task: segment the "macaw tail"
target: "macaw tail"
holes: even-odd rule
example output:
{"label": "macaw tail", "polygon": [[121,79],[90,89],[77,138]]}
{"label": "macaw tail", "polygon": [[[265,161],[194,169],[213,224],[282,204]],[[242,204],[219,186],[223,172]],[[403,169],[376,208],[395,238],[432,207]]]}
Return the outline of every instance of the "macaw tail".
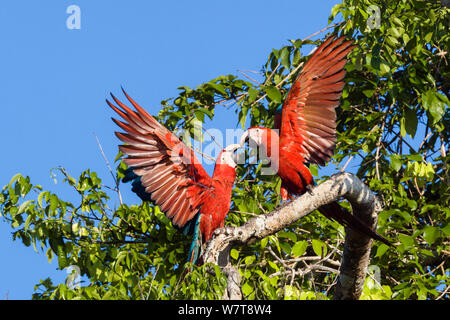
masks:
{"label": "macaw tail", "polygon": [[335,201],[334,202],[321,206],[318,210],[324,215],[328,218],[335,220],[341,224],[366,235],[373,239],[380,241],[389,246],[393,246],[388,240],[373,230],[366,224],[357,217],[349,212]]}
{"label": "macaw tail", "polygon": [[[200,213],[198,213],[196,218],[188,222],[183,231],[186,235],[192,233],[193,237],[189,251],[188,258],[188,262],[201,265],[199,257],[200,258],[203,250],[202,245],[202,236],[200,230]],[[195,224],[191,224],[195,221]]]}

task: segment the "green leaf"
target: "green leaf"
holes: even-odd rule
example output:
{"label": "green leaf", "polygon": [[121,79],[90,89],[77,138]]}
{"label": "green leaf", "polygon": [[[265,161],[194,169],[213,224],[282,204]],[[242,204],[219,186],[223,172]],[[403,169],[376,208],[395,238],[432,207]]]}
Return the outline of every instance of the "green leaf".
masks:
{"label": "green leaf", "polygon": [[267,261],[270,267],[276,271],[279,271],[279,267],[273,262],[269,260]]}
{"label": "green leaf", "polygon": [[321,256],[325,256],[327,252],[327,248],[326,244],[322,241],[321,240],[313,239],[312,242],[312,248],[316,255]]}
{"label": "green leaf", "polygon": [[421,155],[419,154],[413,154],[409,155],[406,155],[406,158],[411,161],[414,161],[419,162],[423,161],[423,159]]}
{"label": "green leaf", "polygon": [[261,248],[265,248],[267,245],[268,241],[268,237],[263,238],[260,242],[260,246]]}
{"label": "green leaf", "polygon": [[51,248],[48,248],[46,252],[46,255],[49,263],[51,263],[52,260],[54,256],[53,252]]}
{"label": "green leaf", "polygon": [[407,199],[406,200],[406,201],[412,212],[413,211],[417,209],[417,202],[415,200]]}
{"label": "green leaf", "polygon": [[279,237],[287,238],[293,241],[294,242],[298,241],[297,240],[297,237],[295,233],[294,232],[286,231],[282,231],[278,232],[278,234]]}
{"label": "green leaf", "polygon": [[18,173],[19,174],[14,175],[8,184],[8,186],[12,186],[12,184],[20,178],[23,177],[22,174]]}
{"label": "green leaf", "polygon": [[431,89],[422,94],[421,98],[424,109],[428,111],[431,116],[433,120],[433,125],[442,119],[445,109],[446,102],[448,105],[448,99],[441,94],[436,92],[434,89]]}
{"label": "green leaf", "polygon": [[441,230],[447,237],[450,236],[450,223],[447,223],[447,225],[445,227],[441,228]]}
{"label": "green leaf", "polygon": [[231,248],[230,255],[233,259],[237,260],[239,256],[239,251],[233,248],[232,250]]}
{"label": "green leaf", "polygon": [[74,234],[78,235],[79,231],[79,225],[78,223],[74,223],[73,225],[72,223],[71,230]]}
{"label": "green leaf", "polygon": [[382,243],[378,246],[377,251],[375,257],[380,257],[385,254],[385,253],[389,248],[390,247],[385,244]]}
{"label": "green leaf", "polygon": [[398,38],[402,36],[404,29],[398,29],[392,26],[388,31],[388,33],[392,35],[393,37]]}
{"label": "green leaf", "polygon": [[43,207],[42,200],[43,202],[43,197],[48,195],[48,191],[43,191],[39,194],[38,199],[38,203],[41,208]]}
{"label": "green leaf", "polygon": [[225,91],[225,87],[223,85],[211,82],[209,82],[208,85],[215,89],[215,90],[220,92],[222,95],[227,96],[227,92]]}
{"label": "green leaf", "polygon": [[382,74],[386,74],[390,72],[391,70],[391,69],[389,65],[386,61],[382,60],[380,63],[380,70]]}
{"label": "green leaf", "polygon": [[410,247],[414,245],[414,239],[410,236],[403,234],[399,233],[398,236],[399,241],[406,247]]}
{"label": "green leaf", "polygon": [[58,198],[56,195],[52,194],[50,197],[50,214],[56,215],[56,212],[55,212],[58,206],[59,199]]}
{"label": "green leaf", "polygon": [[368,98],[371,98],[373,95],[375,91],[374,89],[367,89],[362,91],[364,95]]}
{"label": "green leaf", "polygon": [[417,112],[415,112],[409,108],[406,108],[405,113],[405,126],[406,132],[412,137],[410,138],[414,138],[416,133],[418,122],[418,117],[416,113]]}
{"label": "green leaf", "polygon": [[402,162],[399,155],[393,154],[389,157],[391,158],[390,164],[393,169],[398,172],[402,166]]}
{"label": "green leaf", "polygon": [[423,236],[426,241],[431,245],[434,243],[439,236],[439,229],[435,227],[431,226],[426,226],[423,230]]}
{"label": "green leaf", "polygon": [[405,137],[406,135],[406,121],[405,117],[401,117],[400,122],[400,133],[402,137]]}
{"label": "green leaf", "polygon": [[316,177],[319,177],[319,174],[318,165],[314,164],[310,164],[309,167],[309,169],[312,175]]}
{"label": "green leaf", "polygon": [[329,18],[329,24],[332,21],[339,12],[344,6],[343,4],[336,4],[336,6],[335,4],[331,10],[331,16]]}
{"label": "green leaf", "polygon": [[27,218],[24,225],[24,231],[27,231],[31,222],[33,219],[33,215],[29,214]]}
{"label": "green leaf", "polygon": [[281,64],[287,69],[291,68],[290,67],[290,53],[288,47],[283,47],[280,54]]}
{"label": "green leaf", "polygon": [[276,87],[272,86],[267,86],[269,87],[264,87],[264,90],[269,98],[276,103],[279,104],[281,103],[281,94],[279,90]]}
{"label": "green leaf", "polygon": [[259,90],[258,90],[254,88],[250,88],[248,91],[248,95],[249,97],[248,102],[251,103],[255,101],[259,93]]}
{"label": "green leaf", "polygon": [[18,215],[24,212],[33,201],[34,200],[28,200],[24,202],[20,205],[20,206],[18,210],[17,215]]}
{"label": "green leaf", "polygon": [[308,246],[308,242],[303,240],[296,243],[295,244],[292,248],[292,252],[293,256],[298,257],[302,256],[305,252]]}
{"label": "green leaf", "polygon": [[253,289],[251,285],[247,282],[245,282],[242,286],[242,292],[243,292],[245,296],[249,296],[253,291]]}
{"label": "green leaf", "polygon": [[239,113],[239,124],[241,125],[242,129],[245,129],[245,125],[247,117],[248,111],[249,110],[247,106],[248,105],[243,105]]}

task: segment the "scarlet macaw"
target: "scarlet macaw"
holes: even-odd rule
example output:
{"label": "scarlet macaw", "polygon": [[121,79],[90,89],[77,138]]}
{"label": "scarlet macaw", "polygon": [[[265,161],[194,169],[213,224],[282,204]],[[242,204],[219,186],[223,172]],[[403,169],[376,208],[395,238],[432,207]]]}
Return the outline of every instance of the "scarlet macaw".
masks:
{"label": "scarlet macaw", "polygon": [[180,141],[178,137],[158,122],[123,91],[128,100],[135,107],[136,111],[129,108],[111,94],[112,98],[120,108],[106,100],[109,106],[121,116],[125,122],[111,118],[125,133],[115,132],[116,136],[127,145],[120,145],[119,149],[128,157],[123,160],[129,167],[123,182],[133,181],[133,189],[143,201],[151,201],[158,206],[172,222],[173,226],[182,231],[187,235],[193,235],[193,239],[188,257],[188,261],[196,264],[202,253],[202,247],[212,236],[215,229],[224,226],[224,221],[231,204],[231,194],[236,174],[236,164],[234,153],[241,146],[237,144],[230,145],[221,151],[216,161],[213,178],[208,175],[194,154],[193,150]]}
{"label": "scarlet macaw", "polygon": [[[294,82],[280,111],[275,117],[274,129],[280,129],[280,134],[268,128],[258,127],[249,128],[241,137],[241,146],[249,140],[251,144],[261,146],[271,161],[273,166],[278,168],[278,174],[282,181],[281,190],[281,196],[284,201],[295,195],[301,195],[314,184],[313,177],[305,163],[323,165],[330,160],[336,145],[336,114],[335,109],[339,104],[344,84],[346,56],[354,47],[351,40],[346,42],[344,37],[336,38],[330,37],[313,53]],[[324,215],[382,242],[391,246],[390,242],[374,231],[359,219],[348,212],[335,201],[317,209]],[[275,149],[278,154],[273,155]]]}

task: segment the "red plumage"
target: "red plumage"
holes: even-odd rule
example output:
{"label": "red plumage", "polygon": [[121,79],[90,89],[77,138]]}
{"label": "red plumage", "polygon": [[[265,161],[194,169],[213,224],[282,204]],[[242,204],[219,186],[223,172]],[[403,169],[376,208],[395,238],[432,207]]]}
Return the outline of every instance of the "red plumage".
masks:
{"label": "red plumage", "polygon": [[127,157],[123,161],[130,167],[138,178],[141,187],[145,188],[145,194],[171,219],[174,226],[183,230],[188,227],[189,231],[194,233],[193,245],[194,251],[191,246],[190,260],[194,263],[198,256],[194,253],[201,251],[201,246],[211,238],[214,230],[224,225],[224,220],[231,205],[231,194],[236,174],[233,153],[240,145],[232,145],[222,150],[216,161],[214,173],[212,179],[206,172],[195,155],[193,150],[185,145],[178,137],[158,122],[123,91],[125,95],[136,110],[132,110],[111,94],[114,101],[118,106],[106,100],[108,104],[124,121],[112,119],[125,133],[115,132],[116,136],[126,144],[118,147]]}
{"label": "red plumage", "polygon": [[[296,195],[304,194],[309,186],[314,184],[313,177],[305,163],[323,165],[331,159],[336,145],[336,114],[335,109],[339,104],[344,84],[346,56],[354,47],[351,40],[347,42],[344,37],[337,38],[331,37],[314,51],[294,82],[281,109],[281,115],[275,115],[274,129],[279,129],[279,135],[274,131],[267,128],[250,128],[242,139],[251,139],[263,147],[273,163],[278,163],[278,174],[282,180],[281,195],[283,200],[291,199]],[[348,212],[336,202],[320,207],[319,211],[326,216],[363,233],[386,244],[391,245],[387,240],[374,231],[355,216]],[[271,157],[270,150],[278,149],[278,159]]]}

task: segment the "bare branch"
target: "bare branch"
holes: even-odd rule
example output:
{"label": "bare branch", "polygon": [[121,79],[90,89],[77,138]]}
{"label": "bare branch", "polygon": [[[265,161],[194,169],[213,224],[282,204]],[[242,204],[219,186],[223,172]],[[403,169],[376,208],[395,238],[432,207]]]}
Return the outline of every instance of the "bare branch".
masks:
{"label": "bare branch", "polygon": [[115,176],[108,160],[104,152],[101,144],[96,134],[94,133],[93,133],[98,144],[100,151],[111,174],[116,185],[116,191],[118,195],[120,204],[122,204],[122,198],[119,187],[119,179]]}
{"label": "bare branch", "polygon": [[[245,246],[253,243],[277,232],[288,226],[312,212],[316,209],[341,197],[346,198],[352,206],[353,213],[372,228],[376,226],[378,212],[383,208],[373,192],[354,175],[349,173],[340,173],[333,176],[327,181],[315,187],[295,200],[279,207],[275,210],[267,214],[254,217],[250,219],[243,225],[239,227],[226,227],[216,230],[213,237],[208,243],[203,258],[205,262],[210,262],[218,265],[224,270],[234,269],[231,265],[229,253],[233,245]],[[344,248],[344,256],[341,266],[335,298],[340,299],[358,299],[361,294],[369,261],[370,247],[372,240],[368,237],[356,231],[347,230]],[[234,272],[238,272],[235,268]]]}

